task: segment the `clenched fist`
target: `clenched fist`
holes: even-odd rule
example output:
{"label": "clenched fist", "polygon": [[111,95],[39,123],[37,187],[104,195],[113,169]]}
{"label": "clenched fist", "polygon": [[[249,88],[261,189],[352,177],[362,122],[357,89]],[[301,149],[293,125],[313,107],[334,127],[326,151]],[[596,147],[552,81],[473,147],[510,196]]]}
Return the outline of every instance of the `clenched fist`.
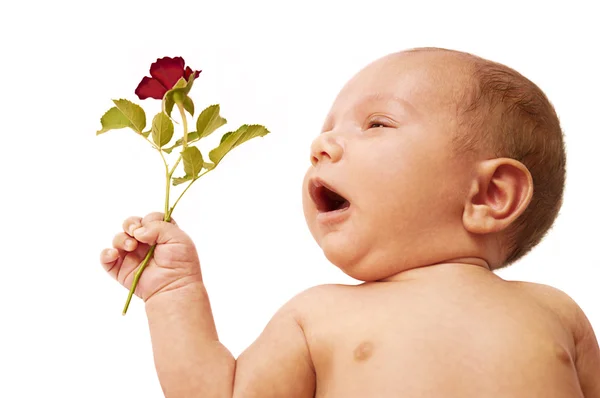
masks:
{"label": "clenched fist", "polygon": [[130,289],[136,272],[152,245],[156,244],[153,256],[143,272],[134,293],[145,302],[155,295],[164,292],[184,287],[191,283],[202,282],[199,258],[194,244],[188,235],[179,228],[173,219],[169,222],[163,221],[164,213],[155,212],[149,214],[145,217],[128,217],[123,224],[123,232],[116,234],[113,240],[113,247],[102,250],[100,260],[106,271],[126,288]]}

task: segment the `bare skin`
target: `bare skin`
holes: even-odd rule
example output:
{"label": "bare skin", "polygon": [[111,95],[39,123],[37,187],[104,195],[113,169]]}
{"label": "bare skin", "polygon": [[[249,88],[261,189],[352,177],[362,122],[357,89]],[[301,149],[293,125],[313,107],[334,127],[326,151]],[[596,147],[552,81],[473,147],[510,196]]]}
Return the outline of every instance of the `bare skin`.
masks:
{"label": "bare skin", "polygon": [[[166,397],[187,396],[192,393],[212,391],[203,396],[228,397],[389,397],[470,397],[493,396],[528,397],[600,397],[600,387],[597,376],[600,366],[598,344],[589,323],[577,305],[565,294],[548,286],[503,280],[482,266],[460,262],[413,269],[388,282],[368,282],[358,286],[331,285],[317,286],[297,295],[278,311],[259,338],[237,359],[235,374],[231,366],[232,356],[218,342],[208,301],[197,300],[205,291],[201,282],[187,284],[179,288],[158,293],[146,303],[157,367]],[[161,349],[170,351],[168,364],[186,371],[179,379],[161,372]],[[114,247],[126,253],[136,253],[122,243],[129,235],[122,233],[116,237]],[[203,333],[209,336],[196,352],[187,342]],[[195,382],[201,381],[206,374],[206,383],[215,388],[220,375],[225,380],[221,383],[232,387],[213,390]],[[163,221],[152,221],[158,231],[165,230]],[[201,318],[195,320],[183,311],[187,308]],[[176,391],[170,384],[194,388]],[[176,333],[182,344],[178,347],[171,337]],[[160,219],[161,213],[154,213],[145,219]],[[126,223],[140,223],[134,216]],[[215,375],[219,363],[223,371]],[[213,349],[212,359],[206,345]]]}
{"label": "bare skin", "polygon": [[[483,152],[472,159],[453,159],[449,154],[449,132],[453,127],[456,108],[452,102],[465,66],[448,55],[425,54],[387,57],[370,65],[347,84],[334,103],[323,130],[311,146],[311,163],[304,182],[303,201],[308,227],[327,258],[347,274],[366,283],[356,286],[330,285],[314,287],[295,296],[278,311],[255,342],[236,359],[219,342],[193,241],[174,223],[163,223],[161,213],[127,219],[112,244],[118,251],[104,250],[100,259],[106,270],[128,289],[131,284],[132,274],[151,244],[157,243],[155,255],[142,277],[135,293],[145,301],[157,372],[166,397],[304,398],[403,397],[573,397],[600,398],[600,350],[591,326],[579,307],[566,294],[547,286],[503,280],[490,271],[504,256],[498,235],[524,211],[533,195],[531,176],[523,165],[511,159],[493,159]],[[317,178],[347,198],[351,205],[336,219],[327,216],[310,191]]]}
{"label": "bare skin", "polygon": [[[563,294],[545,286],[506,282],[486,270],[466,264],[448,264],[407,272],[403,281],[368,283],[357,287],[329,286],[319,289],[301,305],[299,320],[303,326],[316,375],[316,397],[477,397],[488,396],[533,397],[582,397],[575,361],[577,357],[574,330],[585,326],[584,319],[576,320],[553,313],[570,312],[575,308]],[[588,396],[598,396],[596,392],[588,391]]]}

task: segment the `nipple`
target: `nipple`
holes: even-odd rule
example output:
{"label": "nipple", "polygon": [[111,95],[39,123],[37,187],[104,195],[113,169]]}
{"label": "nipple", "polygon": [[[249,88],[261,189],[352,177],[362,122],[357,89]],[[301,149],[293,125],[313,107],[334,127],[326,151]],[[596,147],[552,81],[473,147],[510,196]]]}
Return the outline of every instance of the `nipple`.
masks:
{"label": "nipple", "polygon": [[371,342],[367,341],[363,341],[355,348],[354,353],[354,359],[359,362],[365,361],[371,357],[372,355],[373,349],[373,345]]}

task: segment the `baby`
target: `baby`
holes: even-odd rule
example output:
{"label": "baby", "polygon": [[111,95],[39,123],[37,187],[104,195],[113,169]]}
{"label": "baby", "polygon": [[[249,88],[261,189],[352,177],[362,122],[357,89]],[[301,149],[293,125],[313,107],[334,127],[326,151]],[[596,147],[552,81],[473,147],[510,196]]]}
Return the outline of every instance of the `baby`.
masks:
{"label": "baby", "polygon": [[257,340],[237,359],[219,342],[194,243],[173,221],[164,223],[162,212],[126,219],[111,248],[101,252],[101,263],[126,289],[132,285],[133,273],[152,244],[157,244],[154,256],[140,280],[136,294],[144,300],[159,380],[166,397],[281,398],[491,397],[600,398],[600,351],[592,327],[577,304],[561,291],[545,285],[503,280],[493,272],[518,260],[539,243],[553,223],[562,204],[566,165],[562,131],[552,105],[536,85],[506,66],[464,53],[441,49],[422,48],[389,55],[367,66],[348,82],[335,101],[322,130],[311,146],[311,165],[303,182],[303,210],[311,233],[329,261],[363,284],[355,286],[327,285],[311,288],[290,299],[274,316]]}

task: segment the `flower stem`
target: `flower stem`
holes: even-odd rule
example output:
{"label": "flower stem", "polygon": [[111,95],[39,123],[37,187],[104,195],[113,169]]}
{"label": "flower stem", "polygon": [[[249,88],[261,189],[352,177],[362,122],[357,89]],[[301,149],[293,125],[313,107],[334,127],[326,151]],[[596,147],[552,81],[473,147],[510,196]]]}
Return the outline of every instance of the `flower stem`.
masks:
{"label": "flower stem", "polygon": [[187,117],[186,117],[183,105],[179,103],[177,103],[177,105],[181,115],[184,132],[183,135],[183,149],[185,150],[187,147],[188,130],[187,121]]}
{"label": "flower stem", "polygon": [[177,166],[181,160],[182,159],[181,154],[175,163],[173,167],[169,173],[169,174],[171,177],[174,172]]}
{"label": "flower stem", "polygon": [[164,208],[165,208],[164,213],[164,217],[167,217],[168,212],[169,208],[169,201],[171,177],[171,173],[167,170],[166,177],[166,192]]}
{"label": "flower stem", "polygon": [[[164,221],[169,222],[175,206],[179,200],[195,180],[195,179],[189,184],[176,201],[172,208],[169,209],[170,197],[170,188],[172,176],[175,170],[182,158],[180,155],[173,167],[170,171],[160,148],[142,135],[142,137],[152,144],[159,152],[165,165],[166,171],[166,186],[164,210]],[[150,249],[141,264],[138,270],[135,272],[134,277],[122,315],[125,315],[142,273],[153,255],[156,245],[155,243]],[[187,136],[188,132],[187,119],[182,104],[177,104],[181,114],[184,132],[183,143],[184,151],[187,146]],[[200,177],[199,175],[196,179]]]}
{"label": "flower stem", "polygon": [[[152,256],[156,247],[156,244],[151,247],[139,268],[136,272],[130,289],[126,303],[123,310],[122,315],[125,315],[127,311],[129,305],[138,283],[140,277],[146,267]],[[169,206],[170,186],[172,172],[169,172],[167,165],[166,179],[166,183],[165,206],[164,216],[163,220],[168,222],[170,218]]]}
{"label": "flower stem", "polygon": [[156,245],[153,245],[148,252],[141,265],[134,275],[134,279],[125,305],[123,310],[122,315],[125,315],[131,300],[134,293],[140,277],[146,266],[150,260],[154,252]]}

